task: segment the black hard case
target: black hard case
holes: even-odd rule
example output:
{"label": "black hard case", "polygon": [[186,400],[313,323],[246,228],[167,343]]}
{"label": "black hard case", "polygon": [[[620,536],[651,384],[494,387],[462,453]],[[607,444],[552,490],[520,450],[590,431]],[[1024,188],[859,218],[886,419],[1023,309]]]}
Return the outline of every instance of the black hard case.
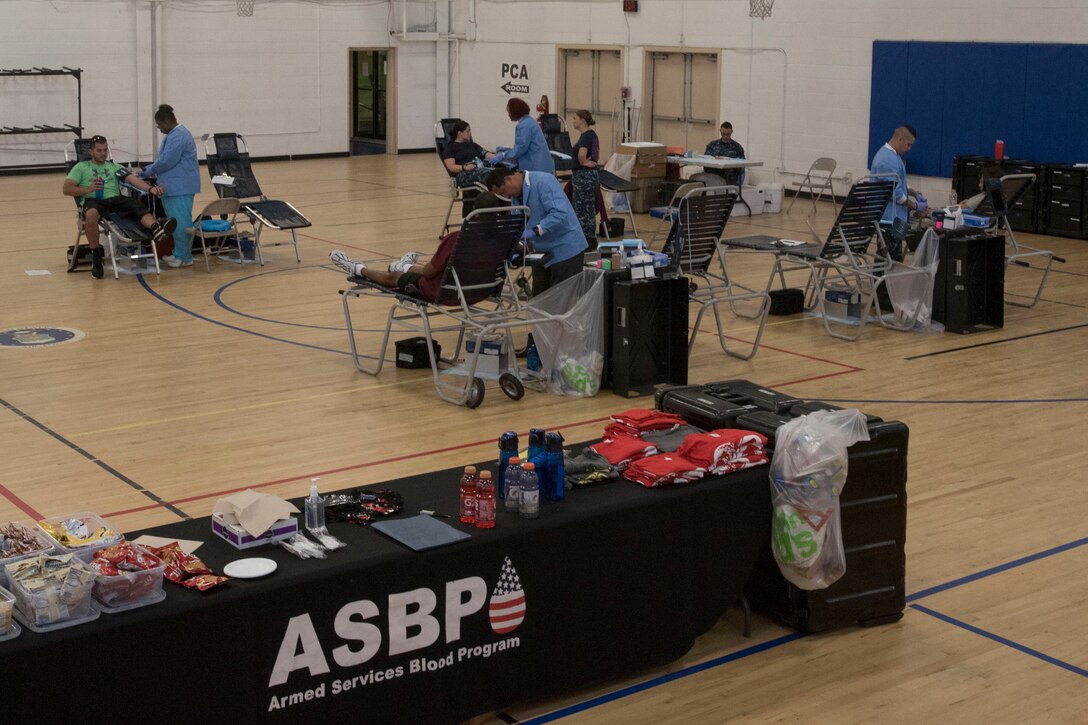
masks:
{"label": "black hard case", "polygon": [[[870,440],[856,443],[848,449],[848,478],[839,499],[847,571],[839,581],[824,590],[806,591],[795,587],[781,575],[768,540],[744,593],[753,609],[786,625],[815,632],[856,624],[867,626],[899,621],[905,607],[905,556],[907,455],[909,431],[905,424],[866,415]],[[705,428],[736,427],[757,431],[768,437],[768,454],[773,455],[776,430],[788,420],[822,409],[839,409],[834,405],[817,401],[805,402],[743,380],[729,381],[661,390],[657,395],[657,408],[683,416],[691,424]]]}

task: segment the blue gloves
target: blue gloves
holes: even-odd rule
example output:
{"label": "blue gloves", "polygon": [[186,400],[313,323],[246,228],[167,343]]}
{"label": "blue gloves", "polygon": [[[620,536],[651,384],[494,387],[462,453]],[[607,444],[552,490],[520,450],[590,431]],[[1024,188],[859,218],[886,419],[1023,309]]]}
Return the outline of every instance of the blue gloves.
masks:
{"label": "blue gloves", "polygon": [[530,242],[536,239],[537,237],[536,233],[532,227],[526,227],[521,236],[521,240]]}
{"label": "blue gloves", "polygon": [[501,164],[506,154],[506,150],[497,152],[490,161],[494,165]]}
{"label": "blue gloves", "polygon": [[921,194],[916,195],[917,211],[922,213],[928,209],[928,200]]}
{"label": "blue gloves", "polygon": [[495,150],[497,151],[495,152],[501,154],[510,150],[510,147],[501,146],[497,146]]}

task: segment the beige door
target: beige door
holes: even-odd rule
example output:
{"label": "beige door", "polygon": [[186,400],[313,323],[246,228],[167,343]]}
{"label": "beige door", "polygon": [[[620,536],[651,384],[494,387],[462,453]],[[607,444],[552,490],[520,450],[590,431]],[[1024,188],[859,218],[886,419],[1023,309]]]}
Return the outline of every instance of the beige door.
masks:
{"label": "beige door", "polygon": [[701,152],[715,136],[719,103],[720,75],[717,52],[681,52],[654,50],[646,54],[647,102],[649,123],[642,139]]}
{"label": "beige door", "polygon": [[621,51],[614,49],[586,48],[560,48],[559,53],[559,84],[557,104],[554,111],[562,116],[570,132],[572,143],[577,143],[578,133],[569,127],[570,116],[575,110],[586,109],[592,113],[597,123],[593,128],[599,136],[602,161],[611,155],[616,129],[620,124],[621,103],[620,92],[623,82],[623,64]]}

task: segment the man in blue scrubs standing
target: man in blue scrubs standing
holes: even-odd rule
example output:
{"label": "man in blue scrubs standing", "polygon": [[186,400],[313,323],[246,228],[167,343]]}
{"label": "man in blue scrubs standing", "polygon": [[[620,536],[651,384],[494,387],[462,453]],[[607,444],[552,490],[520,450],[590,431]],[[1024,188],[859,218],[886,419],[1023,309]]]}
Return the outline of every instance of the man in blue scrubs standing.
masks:
{"label": "man in blue scrubs standing", "polygon": [[919,208],[918,192],[908,186],[905,163],[902,157],[912,148],[916,139],[916,134],[912,126],[904,125],[895,129],[892,138],[881,147],[874,155],[870,170],[870,174],[894,174],[897,179],[896,189],[892,200],[888,205],[881,221],[889,224],[897,218],[909,223],[909,212]]}
{"label": "man in blue scrubs standing", "polygon": [[552,257],[544,266],[533,268],[532,294],[535,296],[552,286],[579,273],[584,265],[584,254],[589,245],[572,206],[555,177],[550,173],[534,171],[516,172],[506,168],[497,168],[488,176],[487,184],[491,192],[513,200],[517,204],[529,207],[531,217],[522,239],[531,241],[536,252],[551,253]]}

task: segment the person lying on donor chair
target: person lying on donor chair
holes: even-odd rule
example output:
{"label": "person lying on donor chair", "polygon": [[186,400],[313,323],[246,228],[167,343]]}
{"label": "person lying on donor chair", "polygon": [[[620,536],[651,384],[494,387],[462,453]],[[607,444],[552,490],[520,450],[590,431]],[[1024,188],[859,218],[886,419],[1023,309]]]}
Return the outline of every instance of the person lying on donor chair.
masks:
{"label": "person lying on donor chair", "polygon": [[[375,269],[367,266],[364,262],[352,259],[343,251],[335,250],[330,253],[330,261],[350,276],[365,278],[381,286],[431,302],[437,299],[446,269],[459,238],[459,231],[452,231],[441,239],[438,247],[429,260],[422,264],[416,262],[422,254],[418,252],[406,252],[400,259],[389,264],[387,270]],[[489,192],[483,192],[476,198],[475,209],[493,208],[507,205],[500,199]]]}
{"label": "person lying on donor chair", "polygon": [[152,241],[157,244],[171,234],[177,226],[173,217],[160,222],[149,212],[146,204],[140,200],[120,195],[120,185],[122,181],[139,190],[161,196],[164,190],[139,177],[136,172],[110,160],[107,140],[101,136],[94,136],[91,140],[89,151],[91,159],[77,163],[67,175],[62,190],[63,195],[76,197],[84,213],[84,230],[92,256],[91,276],[100,280],[104,275],[103,259],[105,254],[100,244],[99,222],[112,213],[137,218],[141,225],[150,231]]}

